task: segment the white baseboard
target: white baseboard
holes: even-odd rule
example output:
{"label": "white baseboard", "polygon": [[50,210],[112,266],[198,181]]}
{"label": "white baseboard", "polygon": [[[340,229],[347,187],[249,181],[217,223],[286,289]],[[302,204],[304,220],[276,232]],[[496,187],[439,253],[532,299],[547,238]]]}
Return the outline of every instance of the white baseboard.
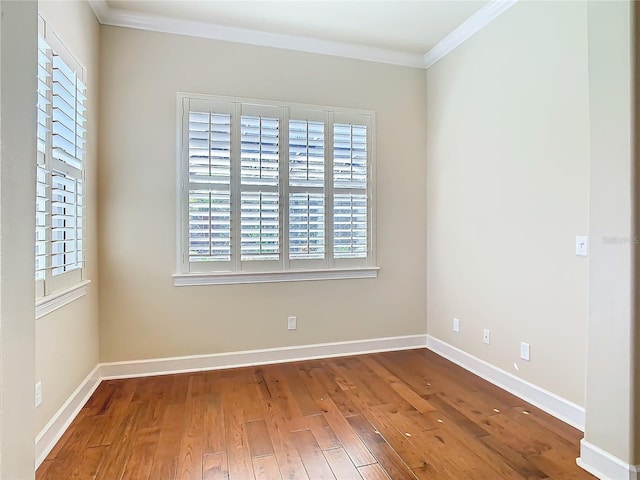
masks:
{"label": "white baseboard", "polygon": [[585,417],[585,409],[578,405],[540,387],[515,376],[480,359],[468,353],[430,335],[427,335],[427,348],[499,387],[517,396],[579,430],[584,431]]}
{"label": "white baseboard", "polygon": [[600,448],[583,439],[580,441],[580,456],[576,461],[579,466],[593,475],[602,480],[640,480],[640,465],[631,465],[623,461]]}
{"label": "white baseboard", "polygon": [[101,376],[104,379],[137,377],[231,368],[333,357],[389,351],[420,348],[426,348],[426,335],[413,335],[341,342],[305,345],[204,355],[108,363],[101,364]]}
{"label": "white baseboard", "polygon": [[41,464],[102,380],[181,373],[296,361],[389,351],[405,350],[426,347],[426,335],[412,335],[331,343],[317,344],[203,355],[121,362],[105,363],[99,364],[80,385],[36,437],[36,468]]}
{"label": "white baseboard", "polygon": [[99,373],[100,365],[94,368],[40,432],[35,439],[35,449],[36,469],[38,468],[72,422],[90,397],[101,382]]}

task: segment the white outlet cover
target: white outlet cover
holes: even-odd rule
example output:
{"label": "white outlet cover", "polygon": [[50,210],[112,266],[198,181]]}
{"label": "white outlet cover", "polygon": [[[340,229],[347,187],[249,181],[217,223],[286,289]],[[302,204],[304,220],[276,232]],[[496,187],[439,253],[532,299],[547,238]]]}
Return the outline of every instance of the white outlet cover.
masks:
{"label": "white outlet cover", "polygon": [[35,407],[37,407],[41,405],[42,401],[42,384],[43,383],[39,382],[35,384]]}
{"label": "white outlet cover", "polygon": [[453,331],[455,332],[459,332],[460,330],[460,323],[459,319],[455,318],[453,320]]}
{"label": "white outlet cover", "polygon": [[293,316],[289,316],[291,317],[288,317],[288,330],[295,330],[297,327],[297,317]]}
{"label": "white outlet cover", "polygon": [[491,337],[489,329],[484,329],[483,334],[483,342],[486,344],[490,344],[490,337]]}
{"label": "white outlet cover", "polygon": [[530,346],[529,344],[525,342],[521,342],[521,350],[520,355],[521,359],[528,361],[530,361]]}

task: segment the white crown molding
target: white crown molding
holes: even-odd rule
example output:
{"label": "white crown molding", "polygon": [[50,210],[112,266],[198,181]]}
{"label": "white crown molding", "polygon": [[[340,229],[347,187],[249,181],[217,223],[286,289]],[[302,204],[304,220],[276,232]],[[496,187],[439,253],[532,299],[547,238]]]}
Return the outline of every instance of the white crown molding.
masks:
{"label": "white crown molding", "polygon": [[550,414],[568,424],[584,432],[585,418],[585,409],[578,405],[538,386],[524,380],[441,340],[427,334],[427,348],[486,380]]}
{"label": "white crown molding", "polygon": [[495,0],[489,2],[449,34],[424,55],[424,61],[423,66],[427,69],[481,30],[516,3],[517,0]]}
{"label": "white crown molding", "polygon": [[411,67],[424,68],[424,57],[420,54],[392,50],[298,36],[280,34],[179,19],[145,14],[110,8],[105,0],[88,0],[101,24],[211,39],[232,42],[336,56]]}
{"label": "white crown molding", "polygon": [[640,480],[640,465],[631,465],[623,461],[606,451],[587,441],[583,438],[580,443],[580,457],[575,461],[579,466],[593,475],[602,480]]}
{"label": "white crown molding", "polygon": [[280,34],[213,24],[145,14],[110,7],[106,0],[88,0],[100,24],[182,35],[239,43],[342,57],[417,68],[428,68],[456,48],[483,28],[514,4],[518,0],[491,0],[426,53],[420,54],[306,37]]}

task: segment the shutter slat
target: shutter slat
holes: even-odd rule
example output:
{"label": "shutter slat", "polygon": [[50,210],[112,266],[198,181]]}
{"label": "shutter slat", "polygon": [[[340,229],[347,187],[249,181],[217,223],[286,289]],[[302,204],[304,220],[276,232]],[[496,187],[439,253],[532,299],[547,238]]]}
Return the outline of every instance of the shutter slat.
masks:
{"label": "shutter slat", "polygon": [[334,126],[334,163],[333,168],[334,188],[361,188],[363,189],[367,187],[367,127],[360,125],[344,124],[336,123]]}
{"label": "shutter slat", "polygon": [[334,254],[334,258],[366,258],[367,254],[367,199],[366,195],[345,194],[334,194],[334,219],[333,232]]}
{"label": "shutter slat", "polygon": [[246,185],[262,185],[277,186],[279,181],[279,119],[261,116],[241,115],[241,143],[240,147],[241,153],[241,184]]}
{"label": "shutter slat", "polygon": [[292,193],[289,197],[289,259],[321,259],[325,257],[324,208],[324,194]]}
{"label": "shutter slat", "polygon": [[229,261],[231,256],[230,243],[230,207],[231,201],[229,192],[223,192],[207,190],[189,190],[189,228],[188,232],[189,248],[189,261],[193,262],[206,261]]}
{"label": "shutter slat", "polygon": [[267,192],[241,192],[241,260],[278,260],[280,249],[279,226],[279,197],[277,193]]}
{"label": "shutter slat", "polygon": [[324,183],[324,122],[301,120],[289,120],[289,184],[292,186],[309,186],[322,187]]}

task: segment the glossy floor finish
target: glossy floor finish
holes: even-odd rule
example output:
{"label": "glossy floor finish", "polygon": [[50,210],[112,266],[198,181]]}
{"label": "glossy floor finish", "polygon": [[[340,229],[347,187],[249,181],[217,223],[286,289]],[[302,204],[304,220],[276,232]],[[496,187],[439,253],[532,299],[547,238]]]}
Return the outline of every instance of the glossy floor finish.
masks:
{"label": "glossy floor finish", "polygon": [[593,479],[575,464],[581,433],[427,350],[422,349],[227,370],[103,382],[36,473],[36,480],[100,479],[173,480],[328,479],[363,480],[395,479]]}

